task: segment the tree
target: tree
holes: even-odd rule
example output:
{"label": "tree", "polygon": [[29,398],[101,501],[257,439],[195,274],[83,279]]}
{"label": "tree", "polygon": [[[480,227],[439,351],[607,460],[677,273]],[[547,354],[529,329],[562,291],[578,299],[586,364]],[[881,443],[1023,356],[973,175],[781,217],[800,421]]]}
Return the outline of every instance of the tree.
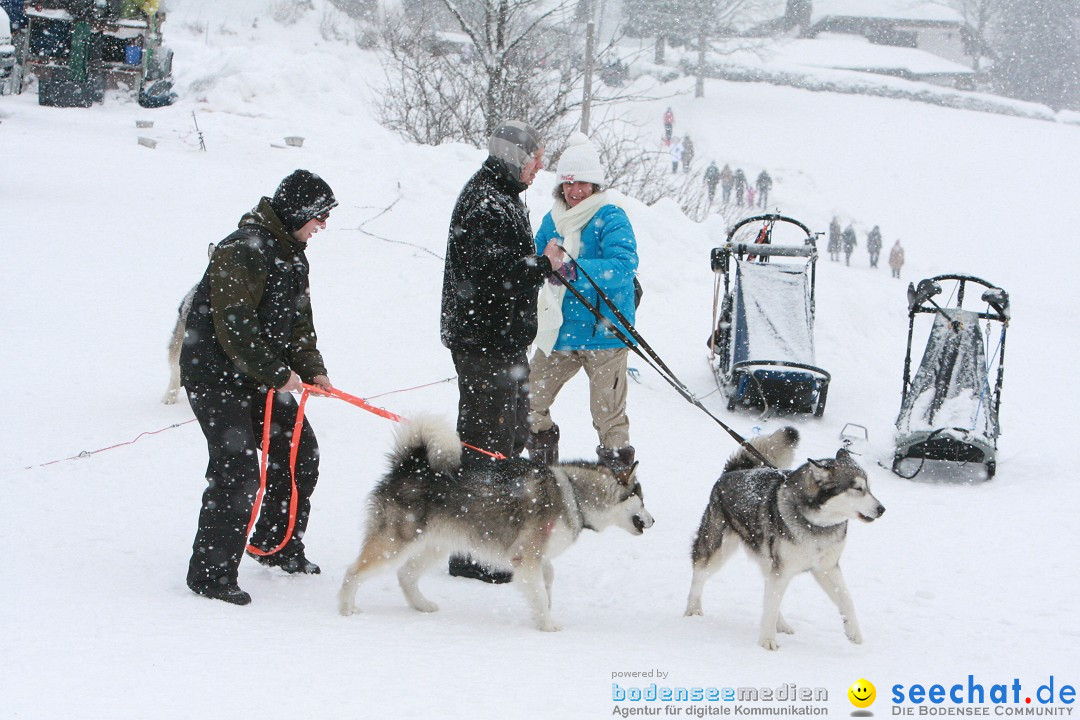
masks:
{"label": "tree", "polygon": [[1005,0],[954,0],[956,8],[960,11],[971,34],[969,47],[973,60],[973,69],[977,74],[981,69],[981,61],[990,48],[989,35],[993,26],[997,21],[1005,4]]}
{"label": "tree", "polygon": [[664,46],[666,41],[697,48],[697,80],[695,97],[704,96],[704,78],[706,71],[706,53],[715,50],[710,41],[716,37],[737,35],[736,25],[765,8],[771,8],[773,4],[767,0],[624,0],[623,12],[626,20],[626,34],[632,37],[656,37],[656,45],[654,63],[664,64]]}
{"label": "tree", "polygon": [[681,15],[680,0],[623,0],[623,15],[626,20],[625,31],[628,36],[640,38],[655,37],[654,62],[659,65],[664,62],[666,36],[679,32],[678,27]]}
{"label": "tree", "polygon": [[[680,0],[681,10],[687,21],[682,25],[695,29],[694,44],[697,50],[695,97],[704,97],[704,78],[706,74],[706,51],[716,52],[710,41],[716,37],[738,35],[736,28],[740,22],[750,18],[763,7],[769,7],[761,0]],[[734,50],[738,46],[732,45],[728,51]]]}
{"label": "tree", "polygon": [[525,119],[542,131],[557,125],[574,109],[580,106],[580,97],[575,94],[581,78],[579,38],[568,33],[577,4],[576,0],[439,0],[435,2],[406,4],[405,11],[388,16],[383,28],[383,41],[388,60],[385,66],[388,84],[379,108],[382,121],[412,141],[433,144],[450,140],[466,141],[481,146],[502,121],[512,118]]}
{"label": "tree", "polygon": [[1080,8],[1075,0],[1008,0],[1001,9],[1000,22],[997,32],[998,59],[992,70],[993,81],[998,91],[1008,96],[1046,104],[1056,111],[1066,107],[1080,107],[1080,45],[1076,40],[1080,26]]}

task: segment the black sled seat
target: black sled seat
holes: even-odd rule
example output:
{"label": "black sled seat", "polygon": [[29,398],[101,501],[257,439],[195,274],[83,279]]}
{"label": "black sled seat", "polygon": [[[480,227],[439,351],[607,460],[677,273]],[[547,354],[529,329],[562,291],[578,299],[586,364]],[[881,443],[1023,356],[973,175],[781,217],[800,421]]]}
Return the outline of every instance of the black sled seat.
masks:
{"label": "black sled seat", "polygon": [[[925,460],[985,465],[987,480],[995,475],[997,442],[1000,431],[998,415],[1003,368],[1005,332],[1009,316],[1008,296],[1005,291],[977,278],[961,275],[941,275],[909,287],[909,330],[902,405],[896,421],[897,435],[892,470],[906,478],[919,474]],[[914,378],[909,379],[914,318],[923,313],[932,314],[933,320],[922,359]],[[962,308],[964,296],[973,284],[984,290],[980,298],[988,307],[980,311]],[[951,298],[955,305],[946,308],[932,299],[942,292],[941,282],[952,281],[957,284]],[[992,331],[994,324],[1000,325],[998,347],[989,354],[982,324]],[[996,364],[998,377],[992,386],[991,374]],[[907,460],[920,460],[916,466]]]}
{"label": "black sled seat", "polygon": [[[775,214],[745,219],[729,233],[729,243],[713,250],[713,269],[724,274],[725,293],[719,320],[710,343],[712,368],[718,384],[725,393],[729,411],[739,407],[759,407],[767,410],[823,414],[831,374],[816,365],[814,345],[814,288],[816,248],[814,235],[799,222]],[[773,230],[780,221],[793,224],[805,232],[794,244],[781,245],[773,242]],[[740,243],[732,240],[737,231],[751,223],[763,224],[754,243]],[[729,282],[728,265],[734,261],[734,279]],[[794,257],[797,262],[771,262]]]}

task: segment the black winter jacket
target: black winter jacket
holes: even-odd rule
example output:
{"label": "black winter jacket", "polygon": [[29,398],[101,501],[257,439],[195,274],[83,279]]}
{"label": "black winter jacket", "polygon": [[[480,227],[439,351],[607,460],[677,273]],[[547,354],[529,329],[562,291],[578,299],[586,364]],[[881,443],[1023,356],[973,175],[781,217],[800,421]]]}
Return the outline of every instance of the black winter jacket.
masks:
{"label": "black winter jacket", "polygon": [[326,372],[313,325],[309,295],[309,265],[302,244],[290,236],[274,212],[267,198],[261,199],[259,206],[242,218],[238,229],[217,245],[205,274],[197,287],[188,317],[180,362],[182,384],[186,386],[198,383],[238,385],[250,388],[282,386],[293,369],[307,382]]}
{"label": "black winter jacket", "polygon": [[463,188],[452,214],[447,245],[442,293],[441,340],[452,351],[507,357],[516,356],[526,351],[537,333],[537,291],[551,271],[550,261],[545,256],[537,256],[527,209],[519,195],[526,187],[510,174],[505,165],[490,156]]}

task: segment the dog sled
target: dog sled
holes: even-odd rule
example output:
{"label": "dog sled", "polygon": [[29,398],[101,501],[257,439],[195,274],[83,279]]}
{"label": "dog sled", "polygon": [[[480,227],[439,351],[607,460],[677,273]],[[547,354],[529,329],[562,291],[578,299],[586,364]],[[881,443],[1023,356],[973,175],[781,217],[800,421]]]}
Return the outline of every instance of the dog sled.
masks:
{"label": "dog sled", "polygon": [[800,221],[776,213],[744,218],[730,230],[723,246],[712,249],[711,262],[714,273],[713,331],[709,339],[709,362],[718,386],[727,398],[727,409],[760,407],[765,412],[778,411],[823,414],[831,375],[816,365],[814,343],[815,288],[817,255],[815,234]]}
{"label": "dog sled", "polygon": [[[977,277],[948,273],[926,279],[908,288],[909,328],[904,369],[902,403],[896,422],[897,438],[892,470],[901,477],[912,478],[922,471],[926,460],[983,464],[987,480],[995,474],[1006,331],[1010,314],[1009,296],[1005,290]],[[911,378],[912,341],[917,317],[930,315],[933,319],[922,360],[915,375]],[[949,283],[952,288],[947,300],[940,304],[933,299],[943,293],[942,283]],[[976,292],[978,300],[970,301]],[[996,347],[990,348],[996,336]]]}

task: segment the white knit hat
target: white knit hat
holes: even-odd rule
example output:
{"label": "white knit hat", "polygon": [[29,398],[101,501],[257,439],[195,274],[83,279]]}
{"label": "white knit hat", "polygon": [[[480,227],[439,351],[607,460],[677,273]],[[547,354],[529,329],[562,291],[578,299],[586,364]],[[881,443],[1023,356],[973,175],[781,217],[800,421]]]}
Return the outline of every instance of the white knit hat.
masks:
{"label": "white knit hat", "polygon": [[556,172],[558,183],[579,182],[587,182],[601,185],[605,184],[605,173],[600,161],[598,152],[587,136],[580,132],[576,132],[568,139],[568,145],[558,160]]}

